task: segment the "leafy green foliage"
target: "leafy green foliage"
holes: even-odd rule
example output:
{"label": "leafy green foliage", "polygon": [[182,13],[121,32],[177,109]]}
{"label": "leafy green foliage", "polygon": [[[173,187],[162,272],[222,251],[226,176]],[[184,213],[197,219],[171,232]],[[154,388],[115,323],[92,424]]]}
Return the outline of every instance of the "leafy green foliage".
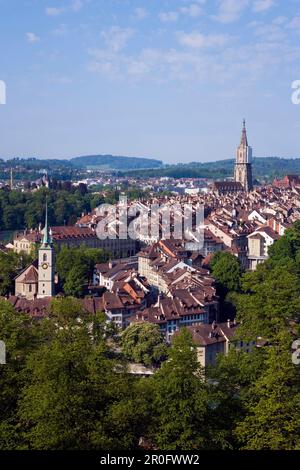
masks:
{"label": "leafy green foliage", "polygon": [[76,299],[55,299],[51,306],[50,317],[32,326],[28,318],[16,313],[7,301],[0,302],[0,325],[1,337],[5,340],[7,347],[7,365],[0,366],[0,449],[33,449],[37,450],[68,449],[122,449],[129,450],[136,447],[145,426],[145,408],[137,409],[136,404],[145,402],[137,381],[127,374],[126,364],[112,351],[113,336],[102,315],[89,316],[84,312]]}
{"label": "leafy green foliage", "polygon": [[240,282],[242,271],[240,263],[238,259],[233,255],[227,252],[220,251],[216,253],[213,258],[211,262],[212,275],[216,280],[219,293],[223,298],[230,291],[238,291],[240,288]]}
{"label": "leafy green foliage", "polygon": [[290,349],[290,339],[288,333],[282,333],[279,344],[268,349],[264,373],[260,375],[258,379],[250,384],[248,398],[245,402],[246,408],[246,417],[238,423],[235,432],[238,440],[244,449],[257,450],[294,450],[300,448],[300,372],[299,367],[292,364]]}
{"label": "leafy green foliage", "polygon": [[142,363],[148,366],[159,363],[167,357],[167,347],[157,326],[149,323],[134,323],[125,330],[122,335],[122,351],[128,359],[137,363]]}
{"label": "leafy green foliage", "polygon": [[[12,230],[37,229],[40,223],[44,221],[45,217],[45,208],[46,196],[48,203],[48,210],[49,224],[52,226],[74,225],[79,217],[84,213],[89,213],[103,203],[114,204],[119,200],[120,190],[115,187],[101,187],[99,190],[105,191],[105,196],[88,191],[85,185],[72,186],[70,182],[60,182],[60,186],[53,183],[51,189],[42,188],[34,192],[21,192],[17,190],[10,191],[4,189],[0,189],[0,230],[7,231]],[[142,189],[129,187],[125,187],[120,189],[130,200],[145,197],[148,195],[147,191]]]}
{"label": "leafy green foliage", "polygon": [[[300,369],[291,362],[291,346],[296,334],[295,323],[300,322],[300,281],[298,264],[300,244],[300,224],[296,223],[269,251],[270,257],[268,261],[258,267],[256,272],[245,274],[242,279],[240,293],[235,293],[234,298],[241,324],[239,328],[239,337],[249,341],[260,337],[262,349],[254,355],[260,359],[256,366],[249,383],[243,383],[239,378],[237,392],[240,405],[241,413],[234,432],[238,447],[249,449],[290,450],[299,448],[300,438],[299,430],[300,416]],[[237,370],[242,370],[242,365],[237,363]],[[224,363],[228,364],[229,358],[224,358]]]}
{"label": "leafy green foliage", "polygon": [[27,316],[20,314],[17,315],[10,303],[5,300],[0,300],[0,339],[6,344],[6,365],[0,365],[0,450],[6,449],[13,449],[18,445],[20,438],[18,433],[19,425],[16,417],[17,403],[25,377],[23,372],[28,351],[34,348],[36,343],[33,336],[30,322]]}
{"label": "leafy green foliage", "polygon": [[108,258],[108,254],[100,249],[94,249],[81,247],[79,248],[68,248],[64,246],[58,254],[56,261],[56,266],[59,277],[62,281],[65,293],[70,296],[81,297],[84,293],[85,286],[92,280],[95,264],[105,262]]}
{"label": "leafy green foliage", "polygon": [[190,333],[184,328],[179,335],[174,338],[173,346],[170,351],[168,360],[164,362],[161,369],[154,377],[154,391],[153,404],[155,411],[153,430],[153,439],[161,450],[169,450],[184,449],[188,450],[205,447],[207,436],[207,424],[208,398],[203,373],[197,358],[197,352]]}

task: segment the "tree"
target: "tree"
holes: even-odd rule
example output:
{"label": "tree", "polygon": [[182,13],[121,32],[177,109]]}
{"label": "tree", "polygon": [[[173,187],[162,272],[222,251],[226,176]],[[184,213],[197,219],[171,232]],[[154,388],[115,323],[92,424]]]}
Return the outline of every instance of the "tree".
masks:
{"label": "tree", "polygon": [[291,228],[287,229],[284,236],[291,244],[293,248],[294,256],[300,248],[300,222],[298,219],[293,225]]}
{"label": "tree", "polygon": [[153,378],[153,421],[149,432],[151,438],[161,450],[177,450],[181,449],[188,450],[196,449],[200,450],[206,447],[213,447],[213,439],[209,432],[209,401],[203,371],[197,359],[197,352],[191,336],[187,329],[182,329],[179,335],[175,336],[169,354],[169,359],[163,363],[161,368]]}
{"label": "tree", "polygon": [[231,346],[228,355],[219,354],[217,360],[216,366],[210,366],[206,371],[207,380],[211,383],[210,394],[211,399],[214,404],[214,412],[210,418],[210,423],[215,428],[214,436],[219,436],[220,444],[220,448],[239,449],[240,443],[235,432],[234,432],[239,422],[243,420],[247,414],[246,405],[253,393],[252,388],[253,383],[264,373],[265,365],[265,352],[264,348],[256,348],[250,354]]}
{"label": "tree", "polygon": [[14,279],[16,276],[18,271],[24,268],[26,264],[32,261],[31,257],[29,257],[23,253],[19,254],[9,251],[8,253],[0,252],[0,295],[4,296],[14,292]]}
{"label": "tree", "polygon": [[158,326],[146,322],[144,323],[135,323],[129,326],[122,334],[122,350],[125,356],[130,360],[138,363],[142,363],[148,366],[159,363],[167,357],[167,347],[159,330]]}
{"label": "tree", "polygon": [[83,307],[81,301],[75,298],[69,297],[67,298],[54,298],[51,300],[50,311],[50,318],[57,324],[61,326],[66,326],[71,324],[76,323],[77,319],[81,319],[86,317],[87,315]]}
{"label": "tree", "polygon": [[300,448],[300,375],[299,366],[294,366],[291,360],[290,339],[288,332],[283,332],[279,343],[267,349],[266,370],[258,379],[251,384],[246,406],[247,414],[245,418],[237,425],[235,432],[238,440],[241,444],[243,449],[256,450],[295,450]]}
{"label": "tree", "polygon": [[66,281],[64,285],[64,290],[66,295],[76,297],[83,297],[85,287],[87,283],[86,271],[86,267],[80,265],[76,265],[72,267],[67,276]]}
{"label": "tree", "polygon": [[92,318],[77,324],[68,322],[66,326],[58,329],[53,337],[42,345],[27,358],[26,379],[19,402],[18,414],[20,427],[23,431],[24,447],[36,450],[129,450],[137,447],[139,437],[144,425],[144,414],[137,409],[137,391],[135,382],[126,374],[126,368],[119,360],[114,358],[103,335],[92,336],[91,331]]}
{"label": "tree", "polygon": [[24,377],[23,370],[27,355],[29,350],[35,346],[34,336],[29,318],[20,313],[17,314],[9,302],[4,300],[0,300],[0,340],[5,342],[6,348],[6,365],[0,365],[0,450],[12,450],[18,447],[21,437],[18,422],[16,415],[18,398],[19,398],[24,381]]}
{"label": "tree", "polygon": [[78,297],[83,296],[84,290],[84,286],[88,284],[92,280],[95,264],[106,261],[108,256],[104,251],[100,249],[86,248],[82,247],[78,248],[72,248],[62,247],[57,256],[56,265],[59,277],[64,285],[65,294]]}
{"label": "tree", "polygon": [[224,298],[229,291],[239,291],[240,287],[240,282],[242,271],[240,263],[238,259],[233,255],[227,252],[222,251],[215,254],[211,262],[212,274],[215,279],[216,279],[217,285],[220,295]]}
{"label": "tree", "polygon": [[294,258],[294,249],[292,241],[290,240],[285,236],[284,236],[274,242],[274,244],[269,247],[268,253],[270,261],[268,262],[277,263],[286,260],[290,260]]}
{"label": "tree", "polygon": [[277,341],[277,336],[288,328],[291,320],[299,320],[300,316],[300,281],[293,261],[289,261],[288,263],[271,266],[266,263],[259,266],[256,272],[245,274],[242,281],[242,293],[235,296],[235,301],[238,312],[238,320],[242,323],[239,328],[241,336],[249,340],[253,340],[260,336],[272,342]]}

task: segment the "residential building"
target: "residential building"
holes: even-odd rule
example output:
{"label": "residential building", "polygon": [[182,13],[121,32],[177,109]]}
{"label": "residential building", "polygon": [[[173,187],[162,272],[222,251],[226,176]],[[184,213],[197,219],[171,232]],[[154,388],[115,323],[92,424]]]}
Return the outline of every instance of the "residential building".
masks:
{"label": "residential building", "polygon": [[200,364],[204,367],[215,365],[219,354],[227,355],[231,347],[241,349],[247,353],[251,352],[256,345],[256,341],[245,342],[235,338],[236,336],[238,325],[235,321],[228,320],[227,322],[221,323],[214,322],[210,324],[203,323],[195,326],[189,326],[188,329],[192,335],[193,340],[197,347],[197,354]]}

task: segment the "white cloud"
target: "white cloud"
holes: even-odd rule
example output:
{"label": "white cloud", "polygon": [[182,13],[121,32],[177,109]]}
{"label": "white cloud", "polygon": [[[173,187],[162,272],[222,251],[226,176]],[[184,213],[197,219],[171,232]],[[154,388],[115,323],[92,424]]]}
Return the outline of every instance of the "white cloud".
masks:
{"label": "white cloud", "polygon": [[179,13],[176,11],[171,11],[167,12],[160,12],[159,15],[159,19],[163,22],[175,22],[177,21],[179,17]]}
{"label": "white cloud", "polygon": [[254,12],[263,12],[268,10],[275,5],[275,4],[274,0],[255,0],[254,3],[253,8]]}
{"label": "white cloud", "polygon": [[81,0],[73,0],[71,7],[72,10],[76,12],[80,11],[83,6],[83,1]]}
{"label": "white cloud", "polygon": [[282,27],[275,24],[266,24],[262,23],[254,29],[254,34],[263,38],[266,43],[269,42],[278,42],[282,41],[286,38],[286,34]]}
{"label": "white cloud", "polygon": [[249,4],[249,0],[219,0],[219,7],[218,14],[215,16],[213,18],[222,23],[230,23],[238,20],[241,16]]}
{"label": "white cloud", "polygon": [[58,27],[51,31],[51,33],[55,36],[63,36],[67,34],[68,30],[66,24],[60,24]]}
{"label": "white cloud", "polygon": [[160,12],[159,15],[159,19],[163,22],[175,22],[180,19],[180,15],[184,15],[188,16],[192,18],[196,18],[203,14],[204,12],[202,7],[206,2],[206,0],[194,0],[194,2],[189,4],[190,5],[183,6],[177,9],[178,10]]}
{"label": "white cloud", "polygon": [[283,16],[279,16],[273,19],[272,23],[278,25],[282,25],[288,22],[288,18]]}
{"label": "white cloud", "polygon": [[294,29],[300,29],[300,16],[297,16],[295,17],[289,22],[288,27]]}
{"label": "white cloud", "polygon": [[88,51],[90,57],[89,70],[99,73],[111,79],[126,80],[133,82],[146,79],[160,83],[169,83],[170,81],[195,84],[206,83],[227,83],[231,87],[233,82],[238,82],[240,86],[252,84],[261,79],[267,80],[279,71],[288,70],[300,59],[300,51],[297,45],[292,45],[282,41],[271,41],[260,35],[258,40],[246,45],[233,41],[231,37],[219,35],[205,35],[198,33],[182,34],[176,38],[186,47],[175,47],[166,49],[154,48],[145,48],[135,53],[128,53],[123,50],[115,51],[109,48],[92,49]]}
{"label": "white cloud", "polygon": [[130,28],[121,28],[117,26],[112,26],[110,29],[101,31],[101,34],[107,47],[114,52],[118,52],[122,50],[126,46],[128,41],[132,36],[135,32]]}
{"label": "white cloud", "polygon": [[40,39],[35,33],[31,32],[27,32],[26,34],[26,38],[28,42],[32,44],[36,43],[40,41]]}
{"label": "white cloud", "polygon": [[142,7],[139,7],[134,10],[134,15],[136,19],[141,20],[145,19],[148,15],[148,13],[147,9]]}
{"label": "white cloud", "polygon": [[198,32],[186,33],[181,32],[177,34],[178,41],[181,45],[186,46],[193,48],[199,48],[218,47],[222,47],[227,44],[230,39],[229,35],[217,34],[211,34],[205,35]]}
{"label": "white cloud", "polygon": [[198,17],[203,14],[203,10],[201,6],[197,3],[193,3],[188,6],[185,7],[181,7],[180,10],[181,13],[189,16],[194,18]]}
{"label": "white cloud", "polygon": [[52,7],[47,7],[45,11],[48,16],[58,16],[64,12],[65,10],[64,8]]}
{"label": "white cloud", "polygon": [[[136,41],[134,49],[125,48],[132,35],[138,33],[129,28],[122,28],[115,26],[101,33],[103,41],[102,47],[89,50],[90,61],[89,69],[111,78],[133,82],[146,79],[160,83],[170,81],[196,83],[228,82],[229,85],[235,82],[251,84],[260,79],[267,79],[281,71],[289,71],[300,58],[300,51],[296,44],[289,40],[286,27],[290,21],[289,27],[300,27],[300,17],[295,17],[292,21],[284,17],[275,17],[266,22],[262,16],[253,16],[254,0],[216,0],[218,7],[216,20],[226,23],[236,21],[247,11],[253,21],[246,25],[253,30],[246,29],[244,34],[237,35],[226,34],[217,28],[215,32],[202,30],[199,25],[187,30],[178,27],[176,34],[168,32],[169,41],[176,39],[170,47],[159,45],[150,48],[146,46],[139,47],[140,42]],[[191,5],[198,4],[201,8],[204,4],[193,0],[187,0],[175,11],[164,12],[164,16],[160,17],[162,21],[177,21],[184,15],[189,15]]]}
{"label": "white cloud", "polygon": [[54,83],[63,85],[67,85],[72,83],[72,78],[68,77],[69,76],[59,75],[55,75],[50,78],[50,81]]}
{"label": "white cloud", "polygon": [[54,16],[52,17],[58,16],[66,12],[70,11],[75,13],[80,11],[88,0],[72,0],[68,7],[46,7],[45,12],[48,16]]}

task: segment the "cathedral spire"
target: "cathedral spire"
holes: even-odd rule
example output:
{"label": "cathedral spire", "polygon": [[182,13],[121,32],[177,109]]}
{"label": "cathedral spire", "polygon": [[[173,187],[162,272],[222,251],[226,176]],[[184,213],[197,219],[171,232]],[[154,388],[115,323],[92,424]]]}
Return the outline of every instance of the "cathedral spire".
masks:
{"label": "cathedral spire", "polygon": [[243,122],[243,126],[241,140],[241,145],[248,146],[247,133],[246,126],[246,122],[244,118]]}
{"label": "cathedral spire", "polygon": [[234,177],[235,181],[241,183],[241,184],[245,191],[251,191],[253,187],[252,178],[252,148],[248,144],[246,125],[245,119],[244,118],[240,145],[238,146],[236,160]]}

